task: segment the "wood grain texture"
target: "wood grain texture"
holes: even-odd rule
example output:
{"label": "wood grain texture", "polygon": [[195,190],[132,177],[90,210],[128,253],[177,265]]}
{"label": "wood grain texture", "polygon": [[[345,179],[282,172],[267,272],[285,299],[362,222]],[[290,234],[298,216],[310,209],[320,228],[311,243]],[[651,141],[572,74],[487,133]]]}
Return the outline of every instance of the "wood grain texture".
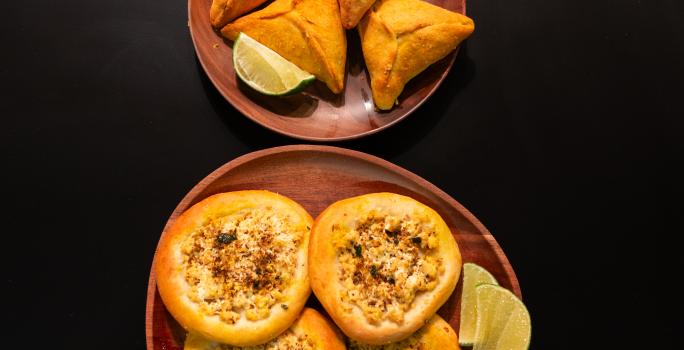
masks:
{"label": "wood grain texture", "polygon": [[[182,199],[169,218],[162,234],[166,232],[180,214],[194,204],[213,194],[229,191],[252,189],[264,189],[280,193],[298,202],[315,217],[330,204],[341,199],[373,192],[387,191],[409,196],[435,209],[447,223],[456,239],[462,255],[463,262],[475,262],[490,271],[502,285],[521,297],[521,291],[515,274],[505,255],[490,232],[466,209],[447,194],[420,177],[387,161],[364,153],[328,146],[295,145],[272,148],[247,154],[227,163],[203,179]],[[146,338],[148,350],[161,350],[182,349],[185,332],[166,310],[156,289],[155,275],[152,270],[149,278],[146,315]],[[456,290],[438,312],[455,329],[459,329],[461,284],[459,280]],[[325,312],[312,294],[307,305]]]}
{"label": "wood grain texture", "polygon": [[[368,74],[365,67],[357,30],[347,30],[347,71],[344,91],[338,95],[333,94],[322,82],[316,81],[302,93],[287,97],[275,97],[263,95],[251,89],[237,78],[232,65],[232,42],[223,39],[209,24],[209,10],[212,0],[189,0],[188,5],[190,31],[198,58],[209,79],[217,89],[238,111],[259,124],[273,131],[296,138],[314,141],[339,141],[357,138],[372,134],[393,125],[406,117],[428,99],[439,86],[450,70],[456,57],[458,49],[431,66],[408,83],[399,98],[400,104],[389,111],[376,111],[373,104]],[[429,2],[455,12],[465,14],[465,0],[426,0]]]}

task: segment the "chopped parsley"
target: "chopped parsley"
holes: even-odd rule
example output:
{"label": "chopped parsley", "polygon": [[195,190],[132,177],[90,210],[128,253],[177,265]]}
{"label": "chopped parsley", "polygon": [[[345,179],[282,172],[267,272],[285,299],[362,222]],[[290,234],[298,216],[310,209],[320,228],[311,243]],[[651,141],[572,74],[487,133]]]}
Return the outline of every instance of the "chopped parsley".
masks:
{"label": "chopped parsley", "polygon": [[355,252],[355,256],[357,257],[361,257],[362,255],[362,246],[360,245],[354,245]]}
{"label": "chopped parsley", "polygon": [[373,276],[371,277],[376,277],[378,274],[377,267],[374,265],[372,265],[370,269],[370,274]]}
{"label": "chopped parsley", "polygon": [[221,244],[228,244],[236,240],[237,240],[237,238],[233,231],[233,233],[223,233],[223,232],[219,234],[217,238],[217,242]]}

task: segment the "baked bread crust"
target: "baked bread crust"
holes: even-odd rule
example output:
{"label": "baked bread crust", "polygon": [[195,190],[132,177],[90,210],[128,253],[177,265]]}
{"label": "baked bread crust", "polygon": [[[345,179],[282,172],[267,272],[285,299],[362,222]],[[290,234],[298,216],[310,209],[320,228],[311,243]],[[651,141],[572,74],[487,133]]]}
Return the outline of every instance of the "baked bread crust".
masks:
{"label": "baked bread crust", "polygon": [[369,74],[373,100],[378,109],[387,110],[392,109],[408,82],[431,65],[440,60],[456,49],[461,42],[470,36],[474,29],[474,21],[466,16],[445,9],[422,0],[377,0],[358,23],[358,29],[365,63]]}
{"label": "baked bread crust", "polygon": [[[407,338],[427,322],[446,301],[455,288],[461,270],[461,256],[455,240],[448,227],[436,211],[411,198],[391,193],[374,193],[338,201],[327,208],[317,217],[312,228],[309,249],[309,259],[316,262],[308,267],[313,291],[330,316],[346,335],[356,341],[367,344],[387,344]],[[382,230],[368,233],[368,220],[375,225],[383,225],[387,238]],[[400,302],[395,296],[400,294],[409,296]],[[426,281],[422,288],[417,288],[417,281]],[[404,261],[397,261],[396,256],[405,256]],[[377,304],[384,312],[372,308]],[[409,268],[396,268],[410,263]],[[371,307],[366,300],[374,300]],[[392,257],[386,260],[380,254]],[[383,290],[387,292],[378,298]],[[350,272],[355,277],[349,278]]]}
{"label": "baked bread crust", "polygon": [[434,315],[426,325],[408,338],[402,341],[382,346],[366,345],[357,343],[352,341],[348,350],[402,350],[425,349],[456,350],[461,350],[456,333],[450,325],[438,315]]}
{"label": "baked bread crust", "polygon": [[213,0],[210,9],[210,16],[209,16],[211,24],[214,28],[219,29],[238,17],[250,11],[265,2],[265,0]]}
{"label": "baked bread crust", "polygon": [[[155,267],[158,289],[166,308],[183,327],[208,339],[237,346],[252,346],[269,341],[287,329],[299,315],[310,293],[310,287],[307,268],[307,248],[312,218],[300,205],[286,197],[271,192],[255,190],[222,193],[211,196],[194,205],[181,215],[161,238],[155,261]],[[224,233],[225,227],[234,227],[229,233]],[[286,269],[282,268],[283,260],[287,263]],[[251,237],[259,237],[264,240],[257,241]],[[277,252],[267,256],[265,252]],[[201,258],[206,253],[209,259]],[[223,274],[216,277],[217,271]],[[286,238],[291,240],[283,243]]]}
{"label": "baked bread crust", "polygon": [[[250,349],[251,350],[262,350],[274,348],[286,350],[294,347],[286,342],[293,339],[285,339],[294,336],[298,345],[295,349],[307,349],[309,345],[312,349],[319,350],[342,350],[346,349],[344,340],[342,336],[336,328],[334,324],[314,309],[309,308],[305,308],[300,316],[290,328],[284,333],[270,342]],[[207,339],[193,333],[189,333],[186,338],[184,350],[233,350],[231,346],[218,343]]]}

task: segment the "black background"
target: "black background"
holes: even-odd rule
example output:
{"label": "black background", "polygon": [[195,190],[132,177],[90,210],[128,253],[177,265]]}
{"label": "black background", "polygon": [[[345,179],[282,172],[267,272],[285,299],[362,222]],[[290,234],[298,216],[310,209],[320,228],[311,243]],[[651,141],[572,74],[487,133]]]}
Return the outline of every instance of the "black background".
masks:
{"label": "black background", "polygon": [[[358,141],[336,144],[383,157],[429,180],[469,208],[492,231],[513,264],[533,320],[533,349],[620,348],[681,349],[682,313],[681,269],[682,197],[684,57],[684,2],[677,0],[514,0],[470,0],[467,13],[476,20],[476,31],[459,55],[453,71],[433,97],[412,116],[388,130]],[[1,231],[3,342],[22,344],[24,348],[143,349],[146,287],[155,245],[168,215],[188,190],[212,170],[239,155],[263,148],[301,142],[269,132],[241,115],[217,93],[198,64],[187,29],[187,4],[183,1],[33,1],[3,1],[0,6],[0,98],[2,167],[0,185],[3,205]]]}

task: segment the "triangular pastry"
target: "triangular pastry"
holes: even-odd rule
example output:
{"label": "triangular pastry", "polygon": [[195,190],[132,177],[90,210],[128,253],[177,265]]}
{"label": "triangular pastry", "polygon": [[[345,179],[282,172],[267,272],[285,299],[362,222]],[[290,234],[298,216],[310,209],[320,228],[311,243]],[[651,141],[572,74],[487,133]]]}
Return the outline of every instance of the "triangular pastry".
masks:
{"label": "triangular pastry", "polygon": [[470,18],[420,0],[378,0],[360,21],[358,26],[365,62],[370,75],[372,93],[375,105],[382,110],[387,110],[392,108],[407,82],[432,64],[446,56],[474,31],[474,23]]}
{"label": "triangular pastry", "polygon": [[213,0],[210,10],[210,21],[213,27],[217,28],[221,28],[234,19],[264,3],[267,0]]}
{"label": "triangular pastry", "polygon": [[347,29],[350,29],[356,26],[368,9],[374,4],[376,0],[339,0],[339,4],[342,23],[343,27]]}
{"label": "triangular pastry", "polygon": [[241,31],[273,50],[302,69],[314,75],[318,79],[326,83],[332,92],[340,93],[344,88],[346,53],[346,36],[341,24],[337,0],[276,0],[266,8],[243,17],[225,26],[221,31],[222,35],[231,40],[235,40]]}

